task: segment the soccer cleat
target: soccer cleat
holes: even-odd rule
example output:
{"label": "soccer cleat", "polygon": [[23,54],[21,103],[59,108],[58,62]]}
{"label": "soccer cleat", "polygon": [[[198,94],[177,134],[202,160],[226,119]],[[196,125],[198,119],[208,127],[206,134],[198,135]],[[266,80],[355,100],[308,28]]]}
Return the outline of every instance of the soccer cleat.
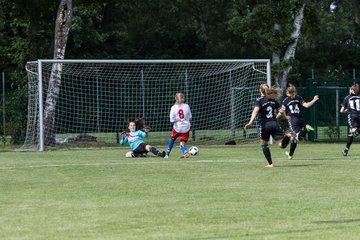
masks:
{"label": "soccer cleat", "polygon": [[314,131],[314,129],[311,125],[307,124],[305,127],[307,131]]}
{"label": "soccer cleat", "polygon": [[347,156],[349,150],[350,149],[346,148],[344,150],[343,148],[342,154],[343,156]]}
{"label": "soccer cleat", "polygon": [[290,160],[294,159],[293,158],[293,156],[290,156],[289,152],[286,151],[285,154],[288,158]]}
{"label": "soccer cleat", "polygon": [[189,158],[191,154],[189,152],[180,157],[181,158]]}
{"label": "soccer cleat", "polygon": [[288,132],[284,134],[292,140],[299,141],[297,134],[293,132]]}
{"label": "soccer cleat", "polygon": [[165,155],[164,159],[165,158],[169,158],[169,155]]}
{"label": "soccer cleat", "polygon": [[275,167],[274,164],[269,164],[264,167],[268,168],[272,168]]}
{"label": "soccer cleat", "polygon": [[158,157],[160,157],[164,158],[166,156],[166,152],[164,151],[158,153]]}

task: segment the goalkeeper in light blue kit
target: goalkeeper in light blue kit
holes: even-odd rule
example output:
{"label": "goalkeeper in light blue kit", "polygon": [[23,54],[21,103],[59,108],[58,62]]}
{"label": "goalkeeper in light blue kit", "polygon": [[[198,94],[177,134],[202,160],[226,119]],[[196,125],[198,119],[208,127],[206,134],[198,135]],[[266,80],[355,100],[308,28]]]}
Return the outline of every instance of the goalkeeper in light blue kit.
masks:
{"label": "goalkeeper in light blue kit", "polygon": [[190,122],[192,118],[192,114],[189,105],[185,101],[185,97],[183,93],[176,93],[175,98],[175,103],[172,107],[170,113],[170,121],[173,125],[172,135],[169,141],[167,150],[165,158],[168,158],[173,147],[174,143],[177,138],[180,138],[180,149],[182,152],[181,158],[187,158],[191,155],[188,151],[185,145],[188,141],[190,133],[190,129],[191,125]]}
{"label": "goalkeeper in light blue kit", "polygon": [[161,152],[160,152],[154,147],[153,147],[149,144],[143,141],[143,138],[147,138],[148,136],[148,132],[152,129],[149,127],[143,127],[143,118],[141,118],[133,121],[129,121],[128,124],[128,128],[130,132],[123,131],[121,134],[123,138],[121,140],[119,143],[122,145],[129,143],[130,147],[132,151],[126,153],[125,157],[146,157],[148,152],[152,152],[155,156],[161,157],[165,157],[165,151]]}

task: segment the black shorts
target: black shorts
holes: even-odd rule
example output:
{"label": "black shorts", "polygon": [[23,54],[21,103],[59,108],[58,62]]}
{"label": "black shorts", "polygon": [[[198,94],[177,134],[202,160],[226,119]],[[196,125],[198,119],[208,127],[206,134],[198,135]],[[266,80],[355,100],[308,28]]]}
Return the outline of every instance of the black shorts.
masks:
{"label": "black shorts", "polygon": [[269,141],[271,135],[275,140],[279,140],[283,138],[284,136],[283,132],[279,125],[276,121],[270,121],[268,122],[262,123],[260,129],[259,127],[260,135],[261,139],[265,141]]}
{"label": "black shorts", "polygon": [[291,117],[289,121],[288,120],[290,130],[296,133],[300,132],[304,126],[304,123],[303,118],[295,117]]}
{"label": "black shorts", "polygon": [[132,157],[146,157],[146,155],[148,152],[146,149],[146,147],[148,144],[144,142],[140,144],[136,149],[132,151]]}
{"label": "black shorts", "polygon": [[349,128],[359,128],[360,126],[360,115],[358,115],[348,114],[348,122]]}

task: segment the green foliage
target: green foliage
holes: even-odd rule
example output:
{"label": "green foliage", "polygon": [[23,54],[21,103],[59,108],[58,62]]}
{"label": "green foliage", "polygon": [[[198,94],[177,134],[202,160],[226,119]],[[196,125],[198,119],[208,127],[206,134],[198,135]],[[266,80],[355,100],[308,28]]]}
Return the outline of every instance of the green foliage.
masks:
{"label": "green foliage", "polygon": [[[237,43],[231,39],[237,39],[226,27],[230,6],[229,1],[171,1],[167,0],[159,1],[142,1],[136,0],[127,4],[110,2],[74,5],[73,23],[68,46],[68,55],[76,57],[80,54],[86,58],[134,58],[226,58],[235,54],[232,50],[239,48]],[[229,50],[229,46],[234,47]]]}
{"label": "green foliage", "polygon": [[[351,10],[352,8],[351,1],[345,1],[337,2],[337,11],[331,12],[328,7],[332,1],[322,1],[325,5],[311,5],[317,9],[317,27],[312,29],[306,28],[304,33],[301,39],[299,47],[305,50],[299,51],[298,60],[302,62],[302,65],[299,69],[301,75],[310,77],[310,73],[309,69],[315,69],[315,77],[319,79],[332,79],[336,78],[339,80],[352,77],[352,68],[360,69],[360,59],[359,28],[356,24]],[[304,59],[312,59],[312,61],[307,61]]]}
{"label": "green foliage", "polygon": [[25,84],[23,88],[18,88],[6,97],[6,129],[7,135],[11,135],[11,144],[22,144],[26,133],[26,121],[27,97],[26,99],[27,93],[27,87]]}
{"label": "green foliage", "polygon": [[336,127],[332,125],[333,126],[328,126],[325,130],[324,128],[325,134],[326,135],[328,136],[330,140],[334,140],[336,137],[338,131],[337,131]]}
{"label": "green foliage", "polygon": [[[230,22],[230,27],[234,32],[234,33],[243,37],[246,43],[255,43],[260,49],[257,50],[261,53],[268,56],[275,52],[279,52],[284,53],[288,45],[292,42],[291,35],[293,28],[293,24],[294,16],[298,10],[302,1],[261,1],[260,3],[253,6],[245,16],[243,11],[239,12],[235,12]],[[279,25],[279,29],[274,28],[275,23]],[[236,8],[241,9],[241,5]]]}

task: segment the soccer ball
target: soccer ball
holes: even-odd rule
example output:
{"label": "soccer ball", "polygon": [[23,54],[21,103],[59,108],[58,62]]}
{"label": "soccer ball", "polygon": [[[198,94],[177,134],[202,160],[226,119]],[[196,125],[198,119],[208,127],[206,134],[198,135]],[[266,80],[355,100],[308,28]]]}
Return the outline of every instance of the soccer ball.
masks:
{"label": "soccer ball", "polygon": [[198,147],[194,146],[191,146],[189,149],[190,154],[192,155],[196,155],[200,152],[199,151]]}

